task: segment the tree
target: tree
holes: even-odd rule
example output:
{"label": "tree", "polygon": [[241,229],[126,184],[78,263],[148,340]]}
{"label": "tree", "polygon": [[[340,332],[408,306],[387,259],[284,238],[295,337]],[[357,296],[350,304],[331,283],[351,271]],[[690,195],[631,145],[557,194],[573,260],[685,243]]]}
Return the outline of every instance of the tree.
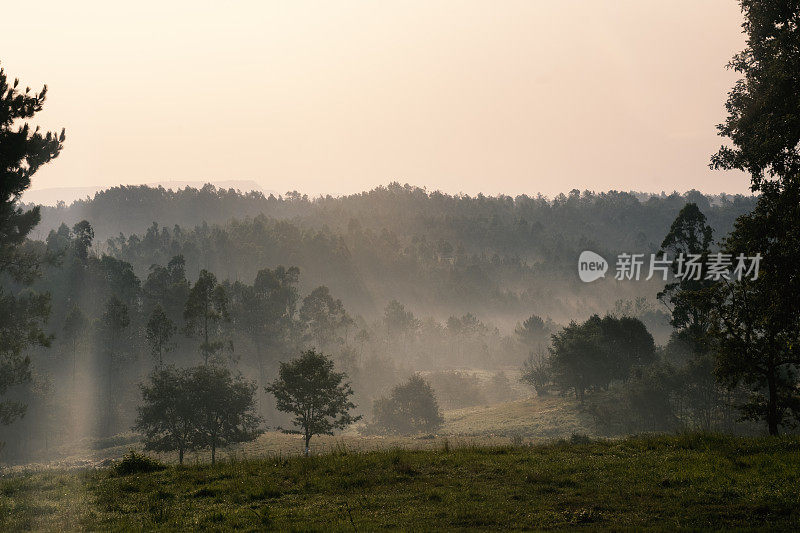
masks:
{"label": "tree", "polygon": [[192,287],[185,305],[184,316],[186,320],[186,331],[191,335],[199,335],[202,340],[200,351],[203,356],[205,364],[223,349],[225,344],[219,336],[212,338],[213,333],[219,333],[219,326],[221,322],[228,320],[228,307],[229,299],[225,288],[218,284],[215,276],[206,270],[202,270],[197,281]]}
{"label": "tree", "polygon": [[431,385],[420,376],[415,374],[409,378],[407,382],[396,385],[392,390],[388,398],[378,398],[373,405],[373,426],[385,432],[403,434],[409,434],[423,432],[429,433],[437,431],[445,421],[440,412],[437,400]]}
{"label": "tree", "polygon": [[715,325],[713,333],[717,343],[717,375],[730,389],[742,384],[750,393],[750,400],[740,406],[745,419],[765,420],[770,434],[777,435],[780,426],[791,426],[800,420],[800,395],[798,391],[798,369],[800,365],[800,249],[800,183],[786,182],[783,187],[765,183],[755,211],[737,219],[734,230],[725,240],[723,246],[726,252],[735,256],[740,253],[750,257],[760,252],[763,256],[757,277],[750,275],[720,283],[714,295]]}
{"label": "tree", "polygon": [[216,448],[230,444],[253,440],[260,434],[259,425],[261,419],[255,414],[255,384],[246,381],[240,376],[233,377],[230,370],[212,365],[203,365],[187,369],[177,369],[172,366],[156,370],[151,374],[149,384],[140,385],[143,403],[138,409],[138,416],[133,429],[144,433],[145,449],[156,451],[178,451],[181,465],[186,451],[206,447],[211,448],[212,464],[216,463]]}
{"label": "tree", "polygon": [[753,212],[740,217],[722,247],[730,254],[762,255],[762,270],[756,279],[748,278],[719,282],[714,298],[716,318],[714,336],[719,344],[716,375],[729,387],[741,385],[750,390],[750,400],[741,406],[744,418],[766,420],[769,433],[776,436],[780,426],[794,424],[800,413],[797,370],[800,360],[798,332],[800,328],[800,215],[798,206],[800,202],[800,105],[800,56],[797,52],[800,42],[796,2],[773,2],[762,0],[740,0],[745,19],[743,28],[747,36],[746,48],[731,60],[728,66],[743,75],[728,95],[726,122],[718,127],[720,135],[730,139],[734,147],[722,147],[711,159],[712,168],[743,170],[751,175],[751,189],[762,193]]}
{"label": "tree", "polygon": [[387,305],[384,312],[384,320],[387,330],[387,345],[394,338],[400,338],[404,349],[406,339],[417,332],[421,327],[421,322],[415,317],[411,311],[406,311],[404,306],[396,300],[392,300]]}
{"label": "tree", "polygon": [[610,383],[615,380],[627,381],[632,368],[644,366],[655,361],[655,347],[653,339],[642,322],[636,318],[628,317],[617,318],[610,315],[601,318],[596,314],[580,325],[573,321],[561,331],[553,335],[550,360],[554,382],[563,389],[573,389],[578,400],[583,403],[586,390],[593,388],[607,389]]}
{"label": "tree", "polygon": [[549,359],[544,348],[540,348],[539,350],[530,352],[529,357],[524,361],[520,381],[534,388],[537,395],[542,396],[547,394],[552,375]]}
{"label": "tree", "polygon": [[117,415],[117,411],[121,405],[121,398],[115,394],[118,389],[120,368],[126,356],[130,354],[132,348],[130,340],[126,334],[130,325],[130,318],[128,308],[120,299],[113,295],[106,303],[105,310],[98,324],[99,341],[102,348],[102,358],[103,380],[101,384],[105,387],[103,400],[105,404],[101,421],[104,435],[110,434],[112,430],[112,423]]}
{"label": "tree", "polygon": [[160,304],[157,304],[150,316],[146,326],[146,338],[151,350],[151,353],[156,360],[159,368],[163,368],[163,353],[170,351],[174,347],[171,343],[171,339],[177,330],[176,326],[165,313]]}
{"label": "tree", "polygon": [[550,331],[542,318],[534,314],[527,319],[520,325],[515,328],[515,333],[521,342],[530,349],[532,349],[546,342]]}
{"label": "tree", "polygon": [[295,267],[286,268],[279,265],[275,270],[263,269],[258,272],[253,285],[248,286],[238,282],[233,286],[232,311],[237,328],[249,335],[254,344],[261,378],[265,380],[264,354],[273,354],[286,349],[292,342],[293,333],[296,328],[296,307],[299,296],[296,286],[299,280],[299,269]]}
{"label": "tree", "polygon": [[[22,287],[27,287],[39,276],[42,257],[37,251],[26,245],[26,240],[30,232],[40,219],[39,206],[25,211],[19,205],[20,196],[31,184],[31,178],[39,168],[59,156],[65,137],[64,129],[59,135],[51,132],[42,135],[37,126],[32,132],[28,123],[19,124],[20,120],[31,118],[42,109],[47,91],[46,84],[40,93],[32,93],[28,87],[23,93],[17,89],[19,83],[16,79],[10,84],[4,70],[0,67],[0,275],[7,276]],[[50,339],[43,330],[43,326],[50,313],[49,295],[36,294],[27,290],[16,290],[0,287],[0,399],[4,397],[9,388],[30,381],[30,359],[22,354],[25,349],[34,345],[49,346]],[[0,424],[7,425],[25,414],[25,407],[22,403],[0,400]]]}
{"label": "tree", "polygon": [[178,255],[171,258],[166,267],[159,265],[151,265],[149,273],[143,287],[144,296],[150,305],[161,305],[167,317],[175,323],[180,322],[183,318],[184,308],[189,295],[189,284],[186,278],[185,269],[185,261],[183,255]]}
{"label": "tree", "polygon": [[159,452],[170,451],[178,451],[180,464],[183,464],[184,453],[194,447],[194,422],[196,410],[195,400],[192,394],[191,378],[188,370],[179,370],[172,366],[153,371],[150,377],[149,383],[140,385],[143,403],[137,408],[138,414],[133,430],[143,432],[145,449]]}
{"label": "tree", "polygon": [[[671,323],[680,337],[690,343],[697,355],[701,356],[709,351],[708,340],[708,331],[711,325],[710,314],[711,310],[709,290],[715,285],[714,281],[706,278],[705,266],[709,257],[712,240],[712,229],[706,222],[706,218],[695,203],[688,203],[681,210],[671,226],[661,245],[661,254],[666,254],[673,259],[671,268],[677,279],[666,284],[664,289],[657,296],[671,311]],[[686,263],[690,255],[699,256],[700,272],[696,276],[682,275],[689,272]],[[680,254],[684,259],[681,263],[677,259]]]}
{"label": "tree", "polygon": [[632,369],[649,365],[656,360],[654,339],[645,326],[639,319],[626,316],[617,318],[607,314],[599,322],[601,346],[604,352],[605,372],[610,380],[627,380]]}
{"label": "tree", "polygon": [[686,265],[673,259],[672,270],[677,279],[666,284],[657,297],[669,308],[671,315],[670,322],[674,329],[667,348],[671,353],[688,348],[690,359],[681,361],[682,366],[674,375],[680,385],[674,393],[686,400],[685,409],[700,428],[707,431],[711,428],[714,412],[724,407],[722,393],[714,378],[713,339],[710,333],[713,326],[713,303],[712,293],[717,282],[707,278],[705,266],[709,258],[713,232],[704,215],[695,203],[687,203],[679,213],[662,243],[660,253],[676,258],[682,253],[685,260],[691,254],[700,257],[699,279],[689,276],[680,276],[688,271]]}
{"label": "tree", "polygon": [[361,419],[361,416],[352,416],[349,412],[357,406],[349,400],[353,393],[345,373],[334,371],[334,363],[330,358],[312,349],[305,352],[298,358],[286,363],[281,361],[278,379],[264,389],[275,396],[278,410],[294,415],[293,424],[302,431],[285,430],[294,433],[303,433],[305,441],[305,455],[309,454],[309,442],[313,435],[332,435],[334,429],[341,429]]}
{"label": "tree", "polygon": [[389,336],[402,335],[416,331],[421,327],[420,321],[415,317],[411,311],[406,311],[404,306],[396,300],[392,300],[387,305],[384,312],[384,320]]}
{"label": "tree", "polygon": [[72,385],[74,390],[75,385],[77,361],[77,353],[86,333],[88,323],[86,318],[78,306],[74,304],[71,309],[64,322],[62,330],[62,341],[69,349],[72,355]]}
{"label": "tree", "polygon": [[92,243],[95,235],[94,230],[91,225],[87,220],[82,220],[74,225],[73,229],[75,250],[76,256],[84,263],[87,261]]}
{"label": "tree", "polygon": [[729,62],[728,67],[743,75],[729,92],[726,104],[728,116],[724,124],[718,126],[719,135],[730,138],[734,147],[723,146],[711,159],[711,167],[719,169],[737,169],[750,173],[753,191],[761,190],[763,184],[772,179],[793,179],[800,174],[800,116],[797,96],[800,92],[800,55],[796,52],[800,46],[800,30],[797,19],[797,2],[761,0],[740,0],[744,21],[742,26],[747,36],[746,47]]}
{"label": "tree", "polygon": [[251,441],[261,433],[259,429],[260,418],[255,414],[255,384],[244,380],[241,376],[233,377],[229,369],[207,364],[190,369],[190,394],[194,410],[193,417],[195,429],[192,442],[196,447],[207,447],[211,448],[212,465],[215,461],[217,448],[235,443]]}
{"label": "tree", "polygon": [[563,390],[573,389],[578,400],[583,404],[586,390],[595,384],[602,380],[601,376],[603,364],[602,358],[603,354],[599,341],[599,333],[596,327],[587,327],[587,325],[580,325],[573,321],[559,332],[552,336],[551,357],[551,364],[553,371],[553,380]]}
{"label": "tree", "polygon": [[314,341],[319,349],[327,347],[334,343],[339,343],[343,340],[338,335],[341,330],[348,327],[354,323],[352,319],[347,313],[341,301],[332,297],[327,286],[320,286],[313,290],[309,295],[304,298],[299,314],[301,320],[306,328],[308,338]]}

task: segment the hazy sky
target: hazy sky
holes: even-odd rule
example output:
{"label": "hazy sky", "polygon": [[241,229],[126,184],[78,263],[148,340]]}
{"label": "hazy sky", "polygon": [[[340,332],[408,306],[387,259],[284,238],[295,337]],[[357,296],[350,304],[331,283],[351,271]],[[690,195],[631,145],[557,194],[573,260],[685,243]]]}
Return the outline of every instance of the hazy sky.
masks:
{"label": "hazy sky", "polygon": [[572,189],[665,191],[748,192],[747,179],[743,174],[709,171],[706,162],[721,142],[714,126],[724,118],[724,99],[737,76],[723,67],[743,45],[739,5],[733,0],[682,1],[542,0],[512,1],[255,1],[63,2],[7,2],[0,40],[0,61],[8,74],[35,88],[48,83],[49,99],[38,123],[51,128],[66,126],[68,138],[62,156],[34,177],[34,188],[152,182],[162,180],[253,179],[267,189],[283,192],[294,188],[308,194],[357,192],[396,180],[451,192],[498,194],[543,193],[551,195]]}

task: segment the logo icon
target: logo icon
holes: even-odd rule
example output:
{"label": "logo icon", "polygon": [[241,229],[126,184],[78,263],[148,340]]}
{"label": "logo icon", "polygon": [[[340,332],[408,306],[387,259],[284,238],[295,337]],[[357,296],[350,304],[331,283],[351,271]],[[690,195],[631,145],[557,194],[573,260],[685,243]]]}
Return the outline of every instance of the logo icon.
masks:
{"label": "logo icon", "polygon": [[580,253],[578,264],[578,273],[581,281],[588,283],[604,277],[608,269],[608,263],[603,257],[596,253],[587,250]]}

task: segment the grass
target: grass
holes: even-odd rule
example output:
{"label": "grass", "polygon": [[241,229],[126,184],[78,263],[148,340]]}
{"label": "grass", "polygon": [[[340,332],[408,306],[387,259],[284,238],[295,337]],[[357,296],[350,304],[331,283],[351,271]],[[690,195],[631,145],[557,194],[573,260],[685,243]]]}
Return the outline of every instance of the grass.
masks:
{"label": "grass", "polygon": [[490,406],[446,411],[443,433],[450,434],[475,436],[498,435],[519,435],[536,438],[554,438],[567,437],[575,433],[591,433],[592,423],[589,416],[579,407],[578,402],[571,399],[553,395],[491,405]]}
{"label": "grass", "polygon": [[384,529],[538,529],[586,527],[592,529],[683,529],[754,528],[796,530],[800,525],[800,438],[744,438],[690,434],[676,436],[643,436],[614,441],[564,440],[548,444],[485,447],[467,446],[422,450],[349,451],[345,449],[309,458],[295,456],[229,461],[216,465],[171,466],[159,471],[123,475],[111,468],[84,470],[19,472],[0,478],[0,530],[164,530],[207,529],[357,531]]}
{"label": "grass", "polygon": [[[413,449],[441,449],[445,441],[458,446],[503,446],[519,440],[545,442],[554,438],[568,437],[575,433],[592,434],[593,423],[573,399],[556,396],[548,396],[448,411],[444,411],[445,424],[436,435],[414,436],[362,436],[354,426],[334,437],[322,436],[311,440],[312,451],[317,454],[335,452],[343,447],[356,451],[374,451],[398,448]],[[104,439],[80,441],[56,450],[49,450],[47,456],[29,458],[15,469],[89,467],[102,466],[120,458],[132,449],[142,451],[139,434],[127,433]],[[234,446],[219,451],[219,457],[240,459],[273,455],[300,454],[304,450],[301,436],[268,431],[252,442]],[[210,462],[210,451],[187,452],[186,462],[191,463]],[[160,461],[177,464],[177,453],[155,454]]]}

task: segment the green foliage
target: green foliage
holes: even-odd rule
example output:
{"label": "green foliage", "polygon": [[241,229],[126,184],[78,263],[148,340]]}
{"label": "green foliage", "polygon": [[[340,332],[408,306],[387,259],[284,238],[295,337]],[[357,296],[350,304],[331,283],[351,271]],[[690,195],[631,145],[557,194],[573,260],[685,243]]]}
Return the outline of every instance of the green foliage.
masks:
{"label": "green foliage", "polygon": [[371,426],[379,432],[401,434],[428,433],[435,433],[442,425],[444,420],[440,412],[437,400],[431,385],[419,375],[415,374],[405,382],[397,385],[393,388],[389,396],[375,400],[373,407],[373,417]]}
{"label": "green foliage", "polygon": [[163,367],[163,355],[172,349],[171,340],[172,336],[176,333],[177,328],[170,318],[166,314],[160,304],[157,304],[150,316],[146,326],[145,335],[153,356],[156,360],[159,367]]}
{"label": "green foliage", "polygon": [[145,449],[161,452],[168,451],[178,451],[180,461],[182,465],[185,452],[194,448],[195,419],[197,414],[190,374],[188,370],[179,370],[172,366],[156,370],[151,375],[148,383],[140,385],[142,402],[138,409],[138,415],[133,429],[142,433],[144,438]]}
{"label": "green foliage", "polygon": [[225,346],[220,327],[221,323],[229,320],[228,310],[229,302],[229,296],[224,286],[218,284],[216,276],[206,270],[202,270],[196,283],[192,286],[185,305],[184,314],[186,321],[186,333],[200,337],[201,341],[199,349],[205,363],[219,354]]}
{"label": "green foliage", "polygon": [[349,327],[355,323],[345,309],[340,299],[335,299],[331,296],[329,288],[325,286],[320,286],[315,289],[307,296],[303,300],[299,313],[299,317],[305,328],[305,338],[314,343],[317,348],[324,349],[336,344],[341,344],[344,340],[341,335]]}
{"label": "green foliage", "polygon": [[597,388],[607,389],[610,383],[615,380],[626,380],[633,368],[649,364],[655,360],[655,347],[653,339],[642,322],[638,319],[624,316],[620,318],[607,315],[601,319],[595,314],[582,324],[572,322],[566,327],[552,336],[552,342],[550,364],[552,369],[554,382],[563,390],[574,390],[577,399],[583,402],[586,390]]}
{"label": "green foliage", "polygon": [[42,110],[47,91],[46,85],[40,93],[31,93],[30,89],[18,90],[18,79],[10,83],[4,70],[0,67],[0,277],[15,282],[16,288],[0,285],[0,425],[7,425],[25,414],[25,405],[20,402],[2,400],[9,388],[30,381],[30,359],[22,353],[28,346],[49,346],[49,338],[42,328],[50,312],[49,296],[18,288],[30,285],[40,274],[41,254],[26,243],[29,233],[40,220],[39,208],[24,210],[19,206],[20,195],[31,186],[31,178],[40,167],[59,155],[65,136],[63,129],[60,135],[50,132],[42,134],[37,126],[32,132],[28,123],[18,124]]}
{"label": "green foliage", "polygon": [[186,451],[201,448],[211,448],[212,464],[216,459],[216,448],[230,444],[254,440],[260,433],[259,427],[260,419],[255,413],[255,384],[246,381],[240,376],[234,377],[228,369],[210,365],[204,365],[196,367],[178,370],[171,366],[152,372],[149,383],[141,385],[143,403],[138,409],[138,416],[134,429],[144,433],[145,449],[157,451],[178,451],[180,464]]}
{"label": "green foliage", "polygon": [[167,467],[155,459],[143,454],[138,453],[132,450],[122,458],[120,462],[114,465],[114,471],[119,475],[126,475],[148,473],[163,470]]}
{"label": "green foliage", "polygon": [[587,528],[593,530],[661,530],[672,525],[690,530],[763,528],[771,530],[793,530],[799,518],[796,502],[800,486],[799,438],[741,438],[702,434],[685,434],[673,436],[647,436],[605,441],[575,436],[575,445],[569,442],[515,447],[459,447],[426,451],[396,450],[300,457],[269,458],[167,469],[147,474],[120,476],[107,470],[27,472],[0,477],[0,528],[7,530],[185,530],[188,525],[197,530],[292,530],[298,528],[329,531],[424,530],[530,530]]}
{"label": "green foliage", "polygon": [[794,1],[754,0],[740,0],[744,21],[742,26],[747,37],[745,49],[733,57],[728,66],[743,76],[729,92],[726,104],[728,115],[726,122],[718,126],[719,134],[730,139],[734,147],[721,147],[710,162],[713,168],[738,169],[750,173],[753,190],[759,190],[770,178],[795,179],[800,171],[800,119],[797,96],[800,92],[800,58],[797,53],[800,42],[800,31],[797,20],[798,4]]}
{"label": "green foliage", "polygon": [[[658,292],[658,298],[670,308],[672,326],[678,330],[678,336],[690,343],[695,354],[699,356],[710,351],[708,332],[711,326],[710,314],[712,305],[709,292],[716,282],[706,279],[705,265],[708,259],[712,242],[712,228],[707,224],[705,216],[694,203],[688,203],[679,213],[662,243],[660,254],[666,254],[672,261],[672,273],[680,279],[667,283],[662,291]],[[688,270],[685,264],[691,254],[699,256],[698,264],[702,265],[697,276],[683,276]],[[681,253],[684,259],[683,264],[677,260]]]}
{"label": "green foliage", "polygon": [[239,282],[234,283],[231,290],[231,314],[237,328],[251,338],[255,347],[257,363],[261,371],[261,378],[265,381],[265,364],[277,360],[279,354],[290,352],[296,342],[298,328],[297,313],[299,268],[278,266],[273,270],[264,268],[258,272],[252,285]]}
{"label": "green foliage", "polygon": [[764,184],[756,209],[751,214],[738,218],[735,229],[723,242],[725,251],[735,256],[740,253],[750,256],[763,255],[757,280],[749,276],[719,284],[714,295],[715,323],[714,336],[718,344],[716,375],[731,388],[741,385],[750,393],[750,399],[741,405],[744,418],[766,421],[770,434],[777,434],[780,426],[792,427],[800,421],[800,396],[798,392],[798,369],[800,365],[800,248],[800,185],[794,180],[781,184]]}
{"label": "green foliage", "polygon": [[293,423],[304,434],[306,454],[309,442],[313,435],[333,434],[333,430],[341,429],[361,419],[361,416],[352,416],[349,412],[357,406],[349,400],[353,393],[344,373],[334,371],[334,362],[329,358],[313,349],[305,352],[298,358],[287,363],[281,361],[278,379],[264,389],[275,396],[278,410],[294,415]]}
{"label": "green foliage", "polygon": [[552,371],[547,353],[543,350],[529,352],[529,357],[524,361],[520,378],[520,381],[532,387],[536,393],[540,396],[548,394],[550,385],[552,378]]}
{"label": "green foliage", "polygon": [[515,329],[515,333],[521,342],[530,349],[532,349],[547,343],[548,338],[551,332],[548,326],[540,316],[536,315],[532,315]]}
{"label": "green foliage", "polygon": [[202,365],[189,370],[190,396],[193,408],[192,423],[194,428],[193,443],[194,447],[207,447],[211,449],[212,463],[215,462],[217,448],[231,444],[253,440],[260,434],[259,426],[261,419],[255,413],[255,384],[244,380],[241,376],[233,377],[230,370],[212,365]]}

